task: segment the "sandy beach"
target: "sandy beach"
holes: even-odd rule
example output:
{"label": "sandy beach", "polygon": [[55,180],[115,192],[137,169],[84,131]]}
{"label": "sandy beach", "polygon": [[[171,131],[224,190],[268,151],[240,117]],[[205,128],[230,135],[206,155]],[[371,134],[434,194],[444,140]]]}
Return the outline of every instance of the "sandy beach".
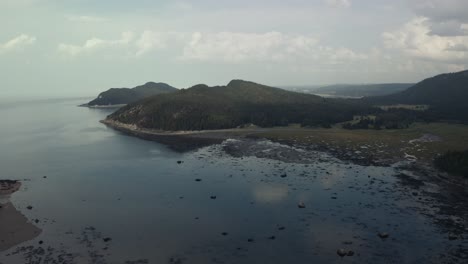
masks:
{"label": "sandy beach", "polygon": [[0,219],[1,223],[0,228],[0,252],[11,248],[22,243],[33,239],[41,233],[41,229],[32,224],[21,212],[17,210],[13,204],[9,201],[10,195],[19,190],[21,186],[21,181],[4,180],[0,180]]}

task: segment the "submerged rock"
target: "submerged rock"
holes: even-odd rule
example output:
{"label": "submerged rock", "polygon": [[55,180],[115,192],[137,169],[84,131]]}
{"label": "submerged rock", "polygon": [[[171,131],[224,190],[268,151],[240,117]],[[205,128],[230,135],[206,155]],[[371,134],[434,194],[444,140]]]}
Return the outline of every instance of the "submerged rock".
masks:
{"label": "submerged rock", "polygon": [[355,251],[343,249],[339,249],[338,248],[337,253],[340,257],[349,256],[354,256],[355,253],[353,252]]}
{"label": "submerged rock", "polygon": [[337,253],[340,257],[343,257],[347,255],[348,253],[348,251],[344,249],[339,249],[338,248]]}
{"label": "submerged rock", "polygon": [[389,234],[385,232],[382,232],[378,233],[378,236],[383,239],[385,239],[389,237]]}

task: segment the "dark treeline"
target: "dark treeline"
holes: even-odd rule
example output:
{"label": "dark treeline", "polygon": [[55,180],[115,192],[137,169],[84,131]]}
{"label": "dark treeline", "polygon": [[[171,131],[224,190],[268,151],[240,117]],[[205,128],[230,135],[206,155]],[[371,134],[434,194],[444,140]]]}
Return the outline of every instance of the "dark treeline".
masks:
{"label": "dark treeline", "polygon": [[443,155],[436,158],[434,162],[436,166],[440,169],[449,173],[463,176],[468,177],[468,150],[464,151],[452,151],[448,152]]}
{"label": "dark treeline", "polygon": [[177,91],[177,89],[169,85],[164,83],[160,83],[148,82],[146,84],[132,88],[112,88],[106,91],[99,94],[97,98],[89,102],[87,105],[91,106],[104,105],[109,105],[126,104],[130,103],[135,102],[146,97],[158,94],[164,93],[168,93]]}

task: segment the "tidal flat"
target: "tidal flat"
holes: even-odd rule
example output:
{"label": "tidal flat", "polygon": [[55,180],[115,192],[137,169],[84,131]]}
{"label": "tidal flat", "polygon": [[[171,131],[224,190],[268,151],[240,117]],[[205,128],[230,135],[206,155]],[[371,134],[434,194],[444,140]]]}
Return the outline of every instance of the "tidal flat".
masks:
{"label": "tidal flat", "polygon": [[[99,123],[111,110],[76,107],[77,99],[4,107],[0,115],[6,122],[6,129],[0,130],[0,164],[3,170],[2,178],[21,181],[22,185],[9,199],[11,203],[30,223],[42,231],[38,236],[0,252],[0,263],[244,263],[465,263],[468,259],[468,217],[466,203],[466,181],[443,174],[414,160],[408,159],[385,163],[363,163],[341,157],[334,152],[304,142],[297,136],[287,138],[283,132],[280,136],[273,131],[263,131],[248,137],[231,134],[228,138],[183,152],[173,150],[159,143],[128,136]],[[427,132],[421,131],[401,140],[419,139]],[[364,151],[373,145],[356,144],[358,149],[349,152]],[[301,138],[312,141],[316,132]],[[407,155],[419,156],[407,151]]]}

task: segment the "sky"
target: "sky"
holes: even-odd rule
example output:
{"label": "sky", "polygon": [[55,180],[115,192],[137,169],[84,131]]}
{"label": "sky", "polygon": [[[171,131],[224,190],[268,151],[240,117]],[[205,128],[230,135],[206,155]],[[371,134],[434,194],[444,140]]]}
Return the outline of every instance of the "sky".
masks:
{"label": "sky", "polygon": [[180,0],[0,0],[0,98],[32,96],[52,97],[73,96],[93,96],[111,87],[132,87],[149,81],[164,82],[179,88],[186,88],[196,84],[223,85],[234,79],[242,79],[274,86],[287,86],[356,83],[414,82],[441,73],[468,69],[468,0],[229,0]]}

